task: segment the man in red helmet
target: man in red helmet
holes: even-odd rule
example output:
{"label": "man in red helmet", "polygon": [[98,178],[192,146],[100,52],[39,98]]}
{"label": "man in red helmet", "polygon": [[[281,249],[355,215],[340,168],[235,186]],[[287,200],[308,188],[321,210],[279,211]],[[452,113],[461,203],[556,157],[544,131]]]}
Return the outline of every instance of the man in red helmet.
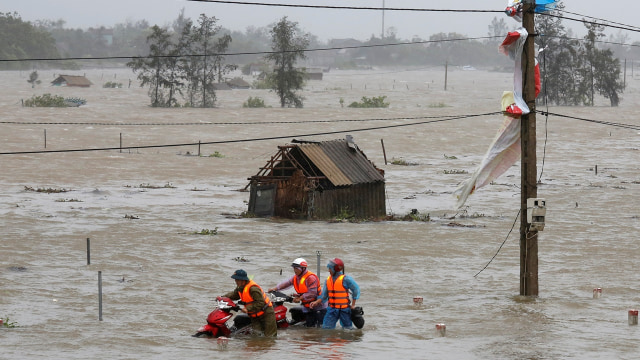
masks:
{"label": "man in red helmet", "polygon": [[[322,302],[328,302],[328,306],[322,327],[325,329],[335,329],[338,319],[343,329],[353,329],[353,324],[351,318],[351,311],[355,309],[356,301],[360,296],[360,290],[359,286],[352,277],[344,274],[344,264],[341,259],[335,258],[327,264],[330,274],[325,281],[320,298],[310,304],[315,306]],[[348,295],[351,294],[351,301]]]}
{"label": "man in red helmet", "polygon": [[312,273],[307,269],[308,265],[307,261],[303,258],[296,258],[291,265],[295,275],[288,279],[279,283],[275,287],[268,289],[268,292],[277,291],[289,288],[293,286],[297,294],[293,296],[293,302],[301,304],[302,312],[305,316],[306,321],[305,326],[310,327],[321,327],[326,311],[326,305],[322,303],[314,307],[309,305],[319,297],[321,289],[319,279],[316,274]]}

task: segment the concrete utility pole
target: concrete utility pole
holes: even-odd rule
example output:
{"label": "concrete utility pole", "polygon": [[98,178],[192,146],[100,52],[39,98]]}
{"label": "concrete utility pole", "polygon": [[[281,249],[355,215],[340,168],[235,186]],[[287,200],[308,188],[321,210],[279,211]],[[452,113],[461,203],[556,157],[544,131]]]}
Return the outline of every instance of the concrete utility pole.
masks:
{"label": "concrete utility pole", "polygon": [[523,98],[530,110],[529,114],[521,116],[521,208],[520,217],[521,221],[520,230],[520,295],[527,296],[538,296],[538,230],[530,230],[527,221],[527,198],[537,198],[536,132],[535,87],[535,60],[534,35],[534,16],[535,0],[524,0],[522,24],[529,34],[525,43],[522,55],[523,79]]}
{"label": "concrete utility pole", "polygon": [[381,40],[384,39],[384,26],[385,8],[385,0],[383,0],[382,5],[382,25],[381,36]]}

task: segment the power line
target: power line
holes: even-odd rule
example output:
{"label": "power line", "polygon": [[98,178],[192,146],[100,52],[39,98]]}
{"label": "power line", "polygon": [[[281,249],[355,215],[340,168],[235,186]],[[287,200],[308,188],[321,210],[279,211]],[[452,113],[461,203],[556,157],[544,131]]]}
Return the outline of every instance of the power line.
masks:
{"label": "power line", "polygon": [[[470,115],[444,116],[447,118],[412,123],[389,125],[357,129],[351,129],[326,132],[268,137],[204,142],[136,146],[83,149],[50,150],[42,151],[29,151],[7,152],[0,152],[0,155],[13,155],[34,154],[55,153],[78,152],[103,151],[137,149],[142,149],[189,146],[223,144],[262,141],[269,140],[326,135],[353,132],[369,131],[437,123],[441,122],[501,114],[503,112],[489,112],[491,113],[475,114]],[[589,119],[542,111],[536,111],[545,116],[551,115],[610,126],[614,126],[636,130],[640,130],[640,126]],[[398,119],[418,119],[427,117],[417,117],[415,118],[395,118]],[[386,120],[384,119],[367,119],[370,120]],[[121,124],[111,124],[109,125],[116,126]],[[255,123],[245,123],[248,124],[255,125]]]}
{"label": "power line", "polygon": [[505,36],[484,36],[482,37],[458,38],[435,40],[429,40],[406,42],[378,44],[360,45],[336,47],[318,48],[313,49],[297,50],[265,51],[229,53],[195,54],[163,55],[129,56],[115,56],[93,57],[77,57],[55,58],[33,58],[11,59],[0,59],[0,63],[4,62],[43,61],[57,61],[80,60],[118,60],[150,58],[174,58],[193,57],[216,56],[230,56],[253,55],[259,55],[278,54],[301,51],[304,52],[329,51],[352,49],[370,48],[394,46],[413,45],[462,41],[480,40],[502,38]]}
{"label": "power line", "polygon": [[[265,3],[219,0],[186,0],[192,2],[201,2],[227,4],[248,5],[278,7],[304,8],[323,9],[367,10],[386,11],[428,12],[451,12],[474,13],[499,13],[503,14],[505,10],[491,10],[469,9],[451,9],[399,8],[377,7],[332,6],[322,5],[287,4],[277,3]],[[583,22],[631,31],[640,31],[639,27],[619,23],[586,15],[577,14],[562,10],[558,11],[576,15],[583,16],[609,23],[609,24],[602,24],[595,22],[586,21],[582,19],[571,18],[560,15],[556,15],[549,13],[539,13],[536,15],[542,15],[575,21]],[[616,24],[618,25],[608,25],[610,24]]]}
{"label": "power line", "polygon": [[548,13],[540,13],[536,15],[539,15],[551,17],[552,17],[574,21],[594,25],[604,26],[607,27],[620,29],[635,32],[640,32],[640,29],[636,27],[622,26],[607,24],[603,24],[598,22],[592,21],[588,21],[584,19],[579,19],[567,17],[565,16]]}
{"label": "power line", "polygon": [[235,1],[213,0],[188,0],[186,1],[195,2],[218,3],[224,4],[247,5],[261,6],[280,7],[302,8],[325,9],[352,10],[400,11],[423,12],[455,12],[478,13],[504,13],[504,10],[482,10],[460,9],[435,9],[413,8],[400,8],[378,7],[365,7],[343,6],[314,5],[294,4],[268,3]]}
{"label": "power line", "polygon": [[[590,41],[590,40],[583,38],[578,38],[570,37],[559,35],[549,35],[541,34],[541,36],[552,38],[571,40],[579,41],[581,42]],[[597,43],[612,45],[625,46],[634,47],[640,47],[640,44],[629,44],[616,42],[601,40],[595,40],[592,42]]]}
{"label": "power line", "polygon": [[611,126],[625,128],[635,130],[640,130],[640,125],[636,125],[603,121],[590,119],[578,117],[567,115],[545,111],[536,111],[544,116],[549,115],[582,121],[594,123]]}
{"label": "power line", "polygon": [[612,21],[604,19],[576,13],[564,10],[559,10],[559,12],[564,13],[590,18],[596,20],[627,27],[640,29],[640,27],[626,24]]}
{"label": "power line", "polygon": [[476,115],[444,115],[442,116],[431,116],[409,117],[385,118],[352,119],[318,120],[288,121],[243,122],[195,122],[173,123],[117,123],[95,122],[34,122],[30,121],[26,122],[16,121],[0,121],[0,124],[27,125],[81,125],[104,126],[192,126],[215,125],[257,125],[280,124],[325,123],[354,122],[383,121],[411,120],[426,119],[438,119],[451,117],[470,116]]}
{"label": "power line", "polygon": [[[202,54],[188,54],[172,55],[118,56],[90,57],[41,58],[0,59],[0,63],[5,62],[47,61],[66,61],[77,60],[81,61],[90,60],[121,60],[136,59],[167,58],[199,57],[210,56],[234,56],[279,54],[283,53],[294,52],[294,50],[286,50],[282,51],[264,51],[248,52],[226,53],[215,53],[206,55]],[[359,49],[383,47],[413,45],[421,45],[435,43],[441,43],[463,41],[488,40],[491,39],[502,39],[507,35],[500,35],[496,36],[487,36],[458,38],[434,40],[430,40],[377,44],[331,47],[299,50],[303,52],[332,51],[352,49]],[[630,44],[596,40],[596,43],[635,47],[640,47],[640,44]],[[541,34],[548,37],[565,38],[575,40],[583,41],[586,39],[564,37],[560,36],[552,36]]]}
{"label": "power line", "polygon": [[515,218],[511,228],[504,240],[496,252],[486,265],[479,271],[473,277],[477,277],[481,272],[485,270],[496,257],[508,239],[510,234],[513,230],[516,222],[522,210],[520,209],[517,214]]}
{"label": "power line", "polygon": [[89,149],[72,149],[56,150],[34,151],[0,152],[0,155],[16,155],[33,154],[56,153],[79,152],[104,151],[134,149],[145,149],[154,148],[177,147],[203,145],[224,144],[261,141],[269,140],[326,135],[353,132],[369,131],[427,124],[478,117],[500,114],[502,112],[493,112],[489,113],[451,117],[445,119],[433,120],[404,124],[389,125],[357,129],[353,129],[314,133],[290,135],[286,135],[270,137],[243,139],[202,142],[173,144],[153,145],[118,147],[97,148]]}

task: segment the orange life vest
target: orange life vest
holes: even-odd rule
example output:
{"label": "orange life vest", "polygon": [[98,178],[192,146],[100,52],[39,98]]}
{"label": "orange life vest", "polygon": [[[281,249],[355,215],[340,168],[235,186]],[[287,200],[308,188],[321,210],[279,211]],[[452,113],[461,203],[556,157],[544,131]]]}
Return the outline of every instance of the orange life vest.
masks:
{"label": "orange life vest", "polygon": [[344,274],[342,274],[334,282],[332,276],[328,276],[326,284],[328,292],[329,302],[329,306],[339,309],[343,309],[348,307],[350,303],[349,298],[349,294],[347,290],[343,285]]}
{"label": "orange life vest", "polygon": [[258,285],[251,279],[245,286],[242,292],[239,292],[240,298],[241,301],[245,303],[245,307],[256,301],[250,296],[250,288],[255,285],[261,292],[264,299],[265,305],[262,309],[256,312],[250,312],[247,314],[251,317],[258,317],[262,316],[267,308],[272,306],[272,303],[270,299],[264,292],[259,285]]}
{"label": "orange life vest", "polygon": [[[311,274],[317,278],[315,274],[307,270],[307,272],[300,278],[296,275],[293,282],[294,287],[296,292],[301,295],[308,292],[308,288],[306,284],[306,280]],[[301,301],[302,305],[308,308],[311,302],[317,299],[317,297],[310,300]],[[318,280],[316,283],[318,297],[321,292],[321,288]]]}

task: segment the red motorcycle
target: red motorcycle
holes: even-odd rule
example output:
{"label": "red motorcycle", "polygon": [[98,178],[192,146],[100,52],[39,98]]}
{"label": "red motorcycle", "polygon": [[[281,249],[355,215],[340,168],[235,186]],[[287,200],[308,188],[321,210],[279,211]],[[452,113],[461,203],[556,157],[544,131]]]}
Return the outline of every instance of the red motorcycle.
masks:
{"label": "red motorcycle", "polygon": [[[215,338],[220,337],[227,337],[240,334],[246,335],[252,333],[251,319],[247,314],[241,313],[233,317],[232,311],[239,311],[240,307],[230,299],[226,297],[218,297],[216,308],[207,316],[207,324],[199,328],[197,332],[191,336],[196,337],[206,336]],[[268,295],[270,295],[274,308],[278,330],[303,321],[305,316],[298,310],[291,308],[292,320],[287,319],[286,314],[288,309],[283,305],[285,301],[291,302],[291,297],[279,292],[273,292]]]}

